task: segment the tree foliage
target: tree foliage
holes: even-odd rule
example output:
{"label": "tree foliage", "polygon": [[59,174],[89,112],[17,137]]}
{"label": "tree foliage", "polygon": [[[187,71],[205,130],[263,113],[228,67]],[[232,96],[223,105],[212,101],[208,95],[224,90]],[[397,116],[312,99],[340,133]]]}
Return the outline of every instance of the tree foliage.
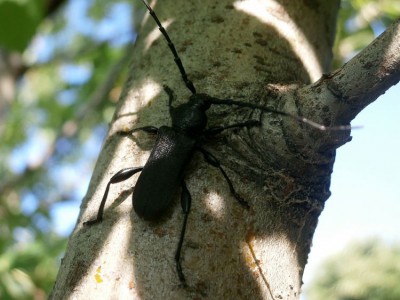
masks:
{"label": "tree foliage", "polygon": [[[50,14],[46,14],[50,6],[41,5],[36,8],[38,18],[31,22],[27,17],[20,19],[20,12],[32,10],[31,6],[45,1],[0,1],[0,14],[7,14],[7,19],[0,18],[0,28],[8,28],[7,32],[0,30],[1,83],[0,92],[0,133],[2,144],[0,151],[0,254],[0,299],[45,299],[54,282],[60,259],[66,245],[66,239],[76,219],[79,203],[87,186],[95,160],[101,144],[124,78],[124,68],[127,64],[127,53],[134,37],[131,21],[131,4],[125,1],[98,1],[85,5],[86,1],[68,1]],[[118,12],[124,11],[125,22],[117,24]],[[10,20],[26,20],[16,25]],[[17,6],[18,10],[7,8]]]}
{"label": "tree foliage", "polygon": [[[52,285],[62,252],[65,247],[65,237],[71,229],[60,233],[59,224],[71,224],[75,221],[77,208],[88,183],[90,175],[123,83],[131,46],[135,37],[132,17],[145,10],[142,6],[136,10],[131,1],[114,0],[72,1],[40,1],[0,0],[0,136],[2,143],[0,150],[0,299],[44,299]],[[400,13],[399,2],[394,0],[376,1],[353,1],[343,1],[342,15],[340,20],[336,48],[337,62],[347,59],[368,42]],[[71,221],[67,212],[72,207],[76,207]]]}
{"label": "tree foliage", "polygon": [[331,257],[322,265],[320,270],[310,288],[309,293],[309,299],[344,300],[348,299],[359,300],[368,299],[383,300],[400,299],[400,244],[388,245],[376,239],[366,241],[357,243],[350,246],[341,253]]}

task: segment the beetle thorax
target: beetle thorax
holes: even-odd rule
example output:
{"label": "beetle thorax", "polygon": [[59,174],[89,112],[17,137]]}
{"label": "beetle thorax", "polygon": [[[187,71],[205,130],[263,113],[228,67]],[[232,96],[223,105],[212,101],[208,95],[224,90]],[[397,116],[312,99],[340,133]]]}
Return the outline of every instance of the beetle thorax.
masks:
{"label": "beetle thorax", "polygon": [[188,102],[180,105],[174,109],[171,113],[172,123],[172,127],[179,131],[187,133],[191,135],[197,135],[201,133],[205,128],[207,124],[207,120],[206,111],[210,105],[204,101],[201,96],[203,94],[195,94],[190,97]]}

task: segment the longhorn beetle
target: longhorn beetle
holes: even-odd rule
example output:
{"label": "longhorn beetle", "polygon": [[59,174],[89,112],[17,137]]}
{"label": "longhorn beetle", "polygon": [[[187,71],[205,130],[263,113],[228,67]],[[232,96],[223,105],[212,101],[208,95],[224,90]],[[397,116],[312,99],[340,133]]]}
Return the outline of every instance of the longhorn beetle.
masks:
{"label": "longhorn beetle", "polygon": [[259,121],[252,120],[231,125],[214,127],[206,129],[207,123],[206,112],[212,104],[225,105],[233,105],[250,108],[282,115],[308,124],[321,130],[347,130],[350,126],[325,127],[308,119],[285,112],[274,110],[258,105],[227,99],[219,99],[205,94],[197,93],[193,83],[189,79],[181,60],[168,34],[155,13],[146,0],[142,0],[148,11],[157,24],[159,29],[166,40],[185,84],[192,94],[187,102],[176,107],[172,106],[176,96],[168,86],[163,87],[169,98],[169,111],[172,121],[172,126],[162,126],[158,128],[151,126],[140,127],[122,134],[129,135],[138,131],[157,134],[157,139],[146,164],[142,167],[132,167],[123,169],[112,176],[108,183],[99,207],[96,219],[84,222],[84,225],[91,225],[102,221],[104,208],[110,185],[126,180],[135,174],[141,172],[133,192],[132,201],[134,209],[138,216],[149,221],[158,220],[171,204],[173,196],[177,188],[181,185],[181,204],[184,216],[183,223],[175,255],[176,269],[181,282],[185,284],[185,280],[180,261],[181,251],[191,204],[191,196],[183,177],[184,171],[195,151],[201,152],[206,162],[219,169],[226,181],[232,194],[243,207],[248,208],[248,204],[236,191],[231,181],[215,156],[201,146],[201,137],[217,134],[227,129],[257,126],[261,125]]}

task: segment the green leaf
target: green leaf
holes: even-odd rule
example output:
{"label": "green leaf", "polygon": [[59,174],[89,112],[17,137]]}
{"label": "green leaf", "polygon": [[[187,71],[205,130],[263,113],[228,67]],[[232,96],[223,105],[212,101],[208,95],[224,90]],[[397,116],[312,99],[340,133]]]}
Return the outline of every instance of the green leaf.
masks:
{"label": "green leaf", "polygon": [[0,2],[0,46],[1,46],[10,50],[15,50],[21,52],[26,48],[36,31],[36,29],[40,22],[43,16],[43,0],[28,1],[4,0]]}

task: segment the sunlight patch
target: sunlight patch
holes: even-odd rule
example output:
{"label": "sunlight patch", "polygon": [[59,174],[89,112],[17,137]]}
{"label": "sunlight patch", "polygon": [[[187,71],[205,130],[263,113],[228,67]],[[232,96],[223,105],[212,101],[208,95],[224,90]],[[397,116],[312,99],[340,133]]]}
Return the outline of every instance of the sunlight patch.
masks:
{"label": "sunlight patch", "polygon": [[226,208],[225,209],[225,205],[224,198],[217,194],[218,193],[210,192],[208,196],[208,199],[206,203],[208,209],[214,217],[219,218],[221,218],[223,215]]}
{"label": "sunlight patch", "polygon": [[[297,28],[296,24],[287,13],[282,5],[276,1],[268,1],[268,2],[257,0],[249,0],[247,1],[235,1],[234,6],[237,10],[242,11],[257,18],[262,22],[274,28],[280,35],[284,37],[291,46],[296,55],[301,58],[304,66],[312,82],[317,80],[322,76],[323,71],[319,62],[316,54],[312,46],[308,41],[302,31]],[[274,11],[279,12],[279,19],[274,15]]]}

